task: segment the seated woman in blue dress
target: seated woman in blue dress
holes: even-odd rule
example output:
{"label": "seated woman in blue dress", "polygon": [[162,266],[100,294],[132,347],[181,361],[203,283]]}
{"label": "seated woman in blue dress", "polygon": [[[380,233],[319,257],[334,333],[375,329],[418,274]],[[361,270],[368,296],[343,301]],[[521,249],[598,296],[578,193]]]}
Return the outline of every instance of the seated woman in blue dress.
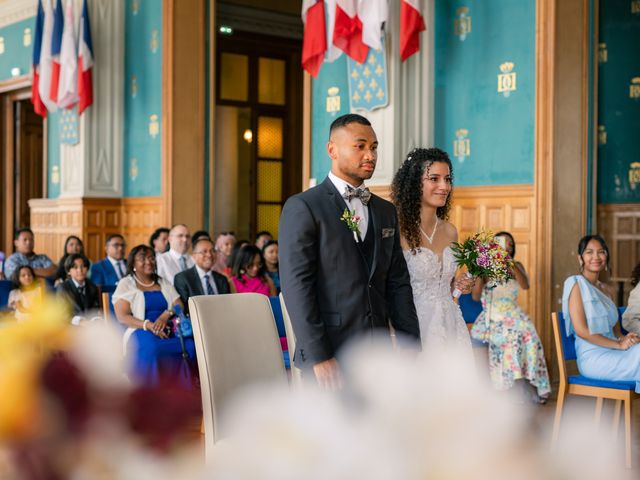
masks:
{"label": "seated woman in blue dress", "polygon": [[567,335],[575,334],[575,345],[577,356],[577,366],[582,375],[599,380],[620,381],[636,381],[636,391],[640,393],[640,349],[637,345],[640,341],[640,337],[634,333],[622,335],[618,321],[618,311],[608,287],[599,280],[599,274],[608,269],[609,251],[603,238],[598,235],[588,235],[581,239],[578,248],[578,258],[580,265],[581,274],[570,277],[565,281],[563,295],[563,310]]}
{"label": "seated woman in blue dress", "polygon": [[[187,388],[193,385],[189,367],[183,356],[182,346],[179,337],[173,334],[168,323],[172,315],[170,309],[177,305],[182,305],[179,295],[171,284],[157,275],[155,251],[147,245],[137,245],[129,254],[127,264],[127,275],[118,284],[112,299],[116,315],[119,321],[128,327],[124,337],[127,355],[133,359],[133,379],[148,385],[157,385],[161,379],[178,382]],[[195,348],[193,338],[184,338],[184,346],[190,362],[195,362]]]}

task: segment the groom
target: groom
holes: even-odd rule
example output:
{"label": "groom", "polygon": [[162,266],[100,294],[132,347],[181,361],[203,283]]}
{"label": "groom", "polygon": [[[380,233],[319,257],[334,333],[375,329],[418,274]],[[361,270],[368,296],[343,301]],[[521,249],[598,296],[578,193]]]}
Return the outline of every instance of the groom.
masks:
{"label": "groom", "polygon": [[389,331],[389,318],[399,337],[408,336],[418,348],[420,333],[406,263],[401,249],[396,211],[392,204],[369,192],[363,182],[371,178],[376,166],[378,141],[369,121],[358,114],[347,114],[336,119],[331,125],[327,150],[332,162],[331,172],[321,185],[287,199],[282,212],[279,229],[279,266],[282,291],[297,341],[294,363],[305,371],[312,371],[320,385],[331,389],[341,388],[341,375],[336,355],[348,339],[371,336],[375,331]]}

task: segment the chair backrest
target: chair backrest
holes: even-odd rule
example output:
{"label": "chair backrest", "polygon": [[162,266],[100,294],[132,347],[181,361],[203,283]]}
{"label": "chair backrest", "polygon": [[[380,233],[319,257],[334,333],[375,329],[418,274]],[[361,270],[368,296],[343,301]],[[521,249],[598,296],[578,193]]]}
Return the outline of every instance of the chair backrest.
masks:
{"label": "chair backrest", "polygon": [[245,293],[234,295],[210,295],[191,297],[188,302],[193,328],[200,378],[205,430],[205,445],[208,459],[212,457],[213,445],[225,435],[224,417],[225,409],[234,394],[244,387],[261,382],[282,382],[286,385],[287,380],[280,343],[273,315],[268,297],[255,293]]}
{"label": "chair backrest", "polygon": [[301,370],[294,365],[294,356],[296,348],[296,338],[292,326],[290,317],[285,304],[283,295],[281,292],[279,296],[287,340],[288,349],[290,361],[291,380],[293,386],[300,385],[302,378]]}
{"label": "chair backrest", "polygon": [[552,325],[553,329],[555,346],[561,385],[566,385],[567,381],[566,365],[565,361],[576,359],[574,340],[573,336],[568,337],[566,333],[562,312],[552,312]]}
{"label": "chair backrest", "polygon": [[0,309],[7,307],[8,303],[9,295],[10,292],[13,288],[12,282],[9,280],[0,280]]}
{"label": "chair backrest", "polygon": [[462,312],[465,323],[474,323],[475,321],[482,311],[482,302],[474,300],[471,294],[464,294],[459,297],[459,306]]}

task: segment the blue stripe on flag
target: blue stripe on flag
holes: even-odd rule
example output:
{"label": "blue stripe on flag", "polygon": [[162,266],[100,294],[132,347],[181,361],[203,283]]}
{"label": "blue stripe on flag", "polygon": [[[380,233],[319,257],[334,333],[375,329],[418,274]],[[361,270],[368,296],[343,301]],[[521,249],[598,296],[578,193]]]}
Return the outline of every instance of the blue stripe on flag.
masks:
{"label": "blue stripe on flag", "polygon": [[61,49],[62,38],[64,27],[64,18],[62,4],[62,0],[57,0],[55,9],[53,13],[54,19],[52,38],[51,51],[52,56],[60,55]]}
{"label": "blue stripe on flag", "polygon": [[38,66],[40,62],[41,48],[43,27],[44,17],[44,13],[42,4],[42,0],[38,0],[38,6],[35,27],[35,38],[33,52],[33,57],[32,62],[34,67]]}

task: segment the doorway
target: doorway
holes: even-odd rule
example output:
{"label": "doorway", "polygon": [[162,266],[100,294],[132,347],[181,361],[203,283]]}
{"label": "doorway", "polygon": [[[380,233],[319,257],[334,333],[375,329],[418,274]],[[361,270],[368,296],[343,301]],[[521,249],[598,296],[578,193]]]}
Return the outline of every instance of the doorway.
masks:
{"label": "doorway", "polygon": [[216,66],[216,80],[214,218],[216,231],[234,231],[237,237],[250,240],[260,231],[270,231],[277,239],[279,218],[284,201],[291,195],[300,191],[302,172],[302,74],[300,66],[301,45],[299,41],[235,31],[231,36],[219,35],[217,39]]}
{"label": "doorway", "polygon": [[0,210],[0,227],[2,235],[1,249],[7,254],[13,251],[13,233],[16,229],[30,226],[30,213],[28,200],[34,198],[43,198],[46,194],[46,165],[43,146],[44,130],[44,119],[35,113],[30,98],[30,90],[23,89],[7,93],[1,98],[1,110],[2,154],[0,174],[3,186],[1,195],[2,206]]}

